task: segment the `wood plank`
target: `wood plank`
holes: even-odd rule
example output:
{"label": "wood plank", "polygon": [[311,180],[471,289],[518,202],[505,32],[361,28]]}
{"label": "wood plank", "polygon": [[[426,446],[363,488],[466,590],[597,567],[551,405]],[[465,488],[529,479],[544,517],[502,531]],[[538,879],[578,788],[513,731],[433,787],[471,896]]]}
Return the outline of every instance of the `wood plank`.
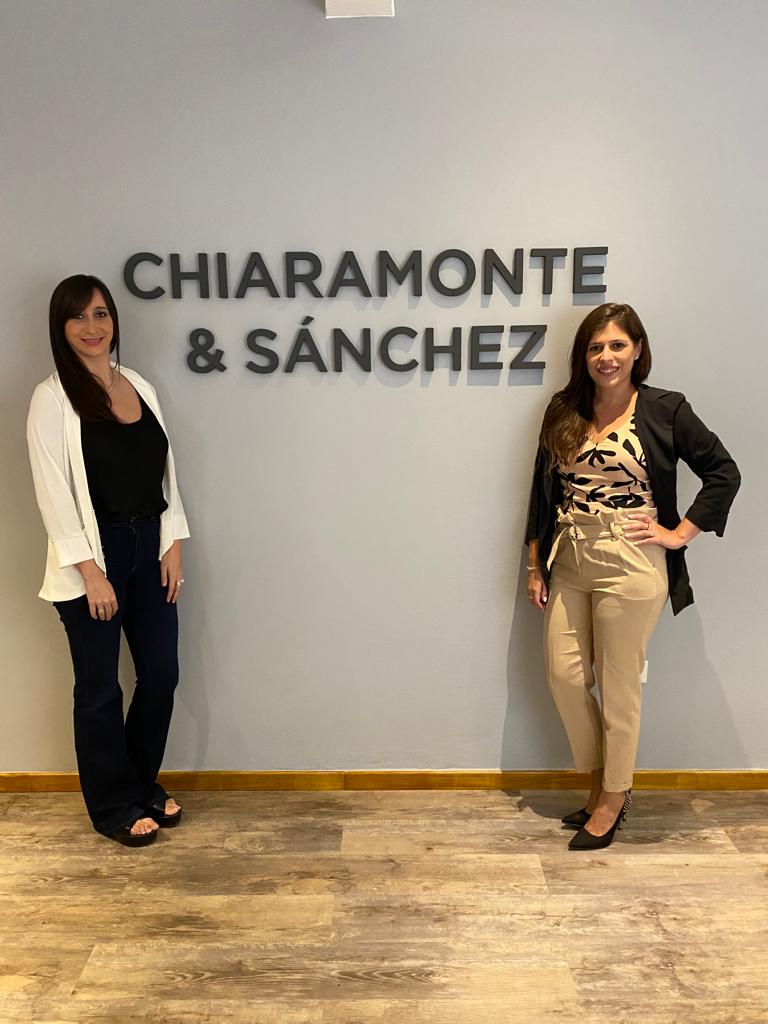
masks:
{"label": "wood plank", "polygon": [[202,942],[228,935],[243,941],[285,945],[311,944],[330,939],[334,896],[269,895],[203,896],[156,894],[150,899],[145,895],[133,895],[130,884],[118,898],[106,899],[102,892],[84,893],[79,889],[72,895],[62,892],[45,895],[24,895],[23,903],[15,896],[0,896],[0,947],[12,946],[31,932],[49,942],[58,937],[65,945],[73,935],[90,947],[100,942],[172,936],[188,940],[193,937]]}
{"label": "wood plank", "polygon": [[[533,1008],[527,1000],[489,998],[482,1000],[468,1000],[456,1001],[435,999],[425,1000],[339,1000],[328,1004],[323,1017],[323,1024],[445,1024],[608,1024],[662,1024],[670,1024],[671,1017],[669,1008],[642,1004],[642,1015],[638,1017],[638,1004],[623,1008],[620,1000],[581,1000],[569,1006],[561,1007],[555,1002],[548,1006],[540,999]],[[733,996],[729,1005],[714,1007],[702,1001],[674,1002],[674,1021],[678,1024],[767,1024],[768,1012],[758,1002]]]}
{"label": "wood plank", "polygon": [[692,808],[704,821],[713,819],[722,824],[739,823],[746,818],[759,822],[765,819],[768,808],[768,791],[744,792],[731,790],[718,792],[698,792],[690,794]]}
{"label": "wood plank", "polygon": [[337,897],[333,921],[335,949],[347,944],[386,943],[398,944],[447,941],[455,954],[464,950],[469,958],[492,959],[515,949],[516,943],[541,957],[567,961],[572,967],[581,955],[601,953],[609,960],[625,948],[633,952],[670,940],[682,944],[709,944],[712,949],[762,957],[762,950],[768,947],[768,905],[751,891],[729,893],[725,899],[721,890],[711,892],[663,893],[639,885],[613,894],[608,901],[601,891],[594,894],[482,896],[474,894],[447,894],[431,896]]}
{"label": "wood plank", "polygon": [[0,997],[50,995],[67,996],[72,994],[73,988],[92,952],[92,944],[71,937],[65,944],[58,940],[46,941],[42,936],[16,936],[13,942],[5,942],[0,945]]}
{"label": "wood plank", "polygon": [[5,1024],[16,1022],[23,1024],[135,1024],[322,1024],[324,1002],[305,1001],[300,1005],[279,1000],[249,999],[167,999],[117,998],[87,999],[9,996],[3,998],[0,994],[0,1020]]}
{"label": "wood plank", "polygon": [[[449,830],[443,821],[410,821],[404,824],[396,820],[383,820],[374,825],[351,824],[345,828],[341,848],[345,854],[388,853],[393,855],[410,854],[449,855],[455,853],[499,854],[527,851],[541,853],[565,850],[574,832],[548,820],[525,819],[519,816],[511,821],[487,819],[481,822],[457,823]],[[667,822],[657,819],[643,826],[625,827],[614,840],[612,849],[631,849],[641,854],[678,851],[735,853],[736,849],[724,829],[698,827],[683,829],[676,821],[673,832]]]}
{"label": "wood plank", "polygon": [[76,986],[75,997],[86,999],[109,994],[111,998],[131,996],[135,977],[140,976],[144,998],[178,998],[191,986],[199,999],[227,997],[236,991],[239,997],[280,998],[288,1000],[340,999],[347,993],[369,998],[429,998],[432,993],[446,999],[482,998],[486,995],[532,999],[558,1002],[562,1008],[572,1002],[577,994],[569,970],[564,964],[541,964],[528,960],[489,963],[437,960],[417,957],[368,960],[365,956],[336,959],[331,949],[299,949],[284,953],[237,943],[208,944],[204,948],[179,942],[97,944]]}
{"label": "wood plank", "polygon": [[713,823],[722,827],[737,850],[742,853],[768,853],[768,792],[739,792],[729,791],[713,793],[698,793],[692,796],[691,804],[694,812],[702,822],[702,827],[708,827]]}
{"label": "wood plank", "polygon": [[594,853],[569,852],[559,855],[544,853],[540,859],[550,892],[556,894],[577,892],[614,894],[618,891],[642,891],[649,895],[652,891],[668,889],[687,896],[704,886],[723,897],[737,894],[747,889],[755,896],[766,893],[766,873],[768,869],[768,854],[721,854],[649,853],[641,857],[616,845]]}
{"label": "wood plank", "polygon": [[17,793],[5,795],[3,813],[0,822],[21,822],[36,826],[59,822],[73,824],[86,830],[93,831],[92,826],[87,816],[82,796],[78,793]]}
{"label": "wood plank", "polygon": [[621,956],[610,961],[599,955],[582,957],[580,965],[573,967],[573,978],[580,997],[595,1009],[615,1001],[620,996],[623,1004],[640,1003],[674,1010],[677,1001],[687,1005],[713,1005],[725,1009],[739,998],[765,1009],[768,1005],[768,983],[764,965],[754,957],[746,958],[737,954],[710,950],[706,944],[663,942],[650,949],[638,950],[628,955],[624,949]]}
{"label": "wood plank", "polygon": [[[448,823],[461,819],[471,820],[481,817],[509,818],[518,813],[520,795],[503,790],[447,791],[416,790],[411,791],[339,791],[328,793],[296,792],[231,792],[216,794],[215,799],[207,793],[183,794],[183,804],[196,824],[217,821],[223,827],[229,822],[243,831],[253,831],[302,819],[333,822],[340,827],[352,821],[370,821],[394,816],[402,820],[442,817]],[[572,800],[565,805],[570,807]]]}
{"label": "wood plank", "polygon": [[768,852],[768,824],[752,824],[730,827],[726,827],[724,831],[735,848],[741,853],[759,853]]}
{"label": "wood plank", "polygon": [[338,853],[320,853],[315,856],[230,854],[204,851],[191,862],[147,862],[136,867],[131,882],[131,892],[150,896],[156,892],[221,895],[273,893],[318,894],[379,893],[500,892],[540,892],[547,890],[538,855],[530,854],[506,855],[456,855],[451,857],[375,856],[349,856]]}
{"label": "wood plank", "polygon": [[132,857],[148,855],[149,849],[128,849],[103,839],[88,852],[70,852],[67,848],[42,850],[6,844],[0,857],[0,894],[18,896],[44,893],[55,894],[95,891],[103,898],[117,895],[124,890],[136,862]]}

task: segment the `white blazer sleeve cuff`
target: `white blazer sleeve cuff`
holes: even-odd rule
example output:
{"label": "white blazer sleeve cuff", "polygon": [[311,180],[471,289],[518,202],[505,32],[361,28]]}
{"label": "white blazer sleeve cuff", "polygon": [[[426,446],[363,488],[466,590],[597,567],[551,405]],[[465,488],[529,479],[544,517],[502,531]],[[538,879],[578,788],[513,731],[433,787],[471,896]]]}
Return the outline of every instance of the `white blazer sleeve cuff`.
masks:
{"label": "white blazer sleeve cuff", "polygon": [[85,532],[80,535],[52,541],[57,564],[60,569],[95,558]]}
{"label": "white blazer sleeve cuff", "polygon": [[189,538],[190,534],[186,518],[183,513],[175,513],[173,520],[173,540]]}

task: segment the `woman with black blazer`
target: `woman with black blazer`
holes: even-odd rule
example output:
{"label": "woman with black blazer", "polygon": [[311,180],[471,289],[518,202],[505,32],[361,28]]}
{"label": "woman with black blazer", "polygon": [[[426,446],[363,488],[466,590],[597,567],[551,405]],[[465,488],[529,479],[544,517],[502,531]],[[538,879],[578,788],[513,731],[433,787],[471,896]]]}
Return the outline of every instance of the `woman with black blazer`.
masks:
{"label": "woman with black blazer", "polygon": [[[528,595],[534,606],[544,611],[545,657],[549,686],[565,727],[578,771],[591,774],[592,788],[585,808],[565,816],[562,823],[578,828],[569,849],[598,849],[609,845],[629,809],[638,735],[646,646],[668,595],[675,615],[694,601],[684,556],[687,544],[703,530],[723,535],[728,513],[740,483],[738,468],[723,445],[695,414],[683,394],[644,384],[651,370],[650,346],[640,319],[629,305],[610,303],[594,309],[579,326],[571,352],[569,384],[554,395],[546,411],[540,435],[525,538],[528,545]],[[702,479],[702,486],[684,518],[677,512],[676,463],[680,458]],[[599,705],[592,691],[596,682],[601,695]]]}
{"label": "woman with black blazer", "polygon": [[[49,330],[56,371],[36,388],[30,404],[27,433],[36,496],[48,536],[48,554],[41,598],[53,602],[67,633],[74,669],[74,722],[77,762],[84,800],[95,830],[128,846],[145,846],[156,840],[158,828],[178,825],[182,810],[157,781],[168,731],[178,676],[176,603],[183,585],[181,539],[190,536],[175,478],[173,457],[154,388],[138,374],[120,365],[118,316],[110,291],[95,276],[77,275],[62,281],[53,292],[49,310]],[[136,688],[125,720],[117,669],[121,629],[126,635],[136,671]]]}

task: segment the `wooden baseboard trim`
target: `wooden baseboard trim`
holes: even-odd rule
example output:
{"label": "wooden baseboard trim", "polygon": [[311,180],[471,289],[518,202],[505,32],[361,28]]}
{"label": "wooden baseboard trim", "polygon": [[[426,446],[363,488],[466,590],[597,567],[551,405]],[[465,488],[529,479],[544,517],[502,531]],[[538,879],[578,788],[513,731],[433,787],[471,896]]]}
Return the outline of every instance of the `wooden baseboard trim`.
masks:
{"label": "wooden baseboard trim", "polygon": [[[291,791],[377,790],[427,789],[432,790],[489,789],[521,790],[589,788],[588,777],[571,771],[498,771],[466,770],[364,771],[170,771],[160,774],[161,783],[173,792],[196,791],[253,791],[268,790]],[[768,790],[768,769],[727,771],[699,770],[640,770],[635,773],[633,787],[639,790]],[[36,792],[78,792],[80,787],[77,772],[0,772],[0,792],[11,793]]]}

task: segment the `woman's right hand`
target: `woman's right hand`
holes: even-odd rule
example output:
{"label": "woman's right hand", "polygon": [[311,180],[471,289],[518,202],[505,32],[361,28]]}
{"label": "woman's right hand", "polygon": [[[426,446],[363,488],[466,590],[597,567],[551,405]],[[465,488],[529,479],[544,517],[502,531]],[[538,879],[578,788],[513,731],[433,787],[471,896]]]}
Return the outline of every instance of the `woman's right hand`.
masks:
{"label": "woman's right hand", "polygon": [[541,569],[529,569],[527,585],[528,596],[532,604],[540,610],[545,611],[548,598],[548,591]]}
{"label": "woman's right hand", "polygon": [[114,589],[102,570],[92,559],[87,562],[78,563],[77,567],[83,577],[90,614],[93,619],[108,621],[117,613],[118,606]]}

